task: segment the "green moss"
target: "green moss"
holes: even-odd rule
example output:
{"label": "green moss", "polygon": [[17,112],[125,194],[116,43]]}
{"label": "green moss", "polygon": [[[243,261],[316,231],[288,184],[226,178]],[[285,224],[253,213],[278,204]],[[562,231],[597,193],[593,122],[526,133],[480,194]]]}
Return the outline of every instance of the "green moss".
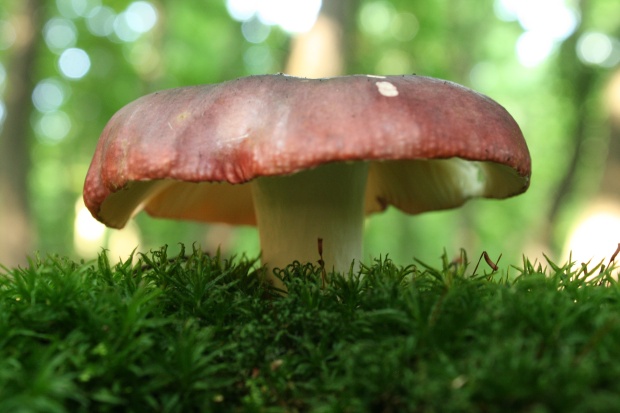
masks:
{"label": "green moss", "polygon": [[195,250],[169,258],[165,248],[111,267],[104,253],[95,263],[76,263],[59,257],[32,260],[27,268],[8,270],[0,278],[0,411],[22,412],[131,411],[189,412],[193,411],[440,412],[609,411],[620,404],[620,315],[620,295],[614,269],[534,266],[525,259],[516,277],[481,272],[482,263],[474,276],[465,255],[459,265],[444,259],[439,270],[420,262],[402,268],[383,258],[347,278],[330,274],[324,287],[320,268],[295,263],[278,273],[289,289],[284,297],[258,282],[256,261],[244,258],[228,260]]}

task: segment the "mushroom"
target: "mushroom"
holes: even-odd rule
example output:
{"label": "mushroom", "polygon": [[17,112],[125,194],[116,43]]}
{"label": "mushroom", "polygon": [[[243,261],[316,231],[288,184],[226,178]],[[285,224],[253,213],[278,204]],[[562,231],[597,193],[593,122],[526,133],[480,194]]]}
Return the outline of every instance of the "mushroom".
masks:
{"label": "mushroom", "polygon": [[154,217],[258,225],[263,263],[272,268],[285,266],[296,260],[303,262],[318,261],[317,240],[323,239],[323,260],[328,270],[349,271],[353,260],[361,260],[364,216],[393,206],[409,214],[456,207],[473,197],[504,198],[524,192],[529,185],[531,162],[526,144],[517,123],[503,107],[489,98],[450,81],[413,75],[397,76],[358,75],[320,79],[297,78],[280,74],[245,77],[219,84],[184,87],[156,92],[133,101],[117,112],[103,130],[84,184],[84,201],[94,217],[111,227],[120,228],[141,209]]}

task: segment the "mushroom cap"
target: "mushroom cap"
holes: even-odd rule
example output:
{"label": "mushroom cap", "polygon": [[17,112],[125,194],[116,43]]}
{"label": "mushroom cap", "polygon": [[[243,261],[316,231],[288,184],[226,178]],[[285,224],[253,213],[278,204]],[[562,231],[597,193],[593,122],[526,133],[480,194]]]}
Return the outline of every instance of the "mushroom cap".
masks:
{"label": "mushroom cap", "polygon": [[86,178],[84,189],[85,204],[94,216],[108,226],[121,228],[134,213],[143,209],[153,216],[254,225],[256,219],[249,185],[241,185],[258,177],[286,175],[332,162],[370,161],[366,195],[366,212],[381,211],[391,204],[410,214],[455,207],[474,197],[505,198],[525,191],[529,185],[531,160],[524,138],[516,122],[503,107],[488,97],[449,81],[415,75],[389,76],[356,75],[323,79],[305,79],[278,74],[245,77],[219,84],[184,87],[155,92],[135,100],[118,111],[104,128]]}

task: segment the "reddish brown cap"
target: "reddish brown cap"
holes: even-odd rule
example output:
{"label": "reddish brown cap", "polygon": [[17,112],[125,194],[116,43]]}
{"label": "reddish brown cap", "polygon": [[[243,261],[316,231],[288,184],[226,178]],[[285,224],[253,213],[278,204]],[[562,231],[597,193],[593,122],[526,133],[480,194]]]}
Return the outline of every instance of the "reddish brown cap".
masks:
{"label": "reddish brown cap", "polygon": [[525,191],[530,183],[531,159],[519,126],[504,108],[491,99],[455,83],[421,76],[350,76],[325,79],[308,79],[279,75],[262,75],[242,78],[224,83],[164,90],[140,98],[118,111],[107,124],[100,138],[84,187],[84,202],[96,218],[112,227],[122,227],[133,214],[143,208],[153,216],[246,224],[253,224],[255,219],[250,189],[245,183],[258,177],[284,175],[332,162],[371,161],[366,198],[366,211],[378,211],[391,204],[409,213],[459,206],[471,197],[505,198]]}

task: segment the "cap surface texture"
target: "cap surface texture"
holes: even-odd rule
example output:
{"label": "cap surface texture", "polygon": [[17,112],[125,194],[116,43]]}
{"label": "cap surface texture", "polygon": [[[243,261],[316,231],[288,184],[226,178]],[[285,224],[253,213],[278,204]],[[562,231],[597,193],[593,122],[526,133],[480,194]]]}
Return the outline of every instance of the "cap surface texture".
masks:
{"label": "cap surface texture", "polygon": [[379,211],[391,204],[409,213],[455,207],[473,197],[505,198],[525,191],[529,184],[531,160],[523,135],[511,115],[499,104],[487,97],[452,82],[414,75],[396,76],[374,76],[360,75],[321,79],[308,79],[279,75],[261,75],[237,79],[219,84],[184,87],[156,92],[138,99],[119,110],[107,124],[100,138],[85,182],[84,197],[86,205],[96,218],[112,227],[122,227],[135,212],[143,208],[153,216],[246,224],[255,224],[250,188],[244,184],[258,177],[286,175],[332,162],[370,162],[366,196],[366,212]]}

